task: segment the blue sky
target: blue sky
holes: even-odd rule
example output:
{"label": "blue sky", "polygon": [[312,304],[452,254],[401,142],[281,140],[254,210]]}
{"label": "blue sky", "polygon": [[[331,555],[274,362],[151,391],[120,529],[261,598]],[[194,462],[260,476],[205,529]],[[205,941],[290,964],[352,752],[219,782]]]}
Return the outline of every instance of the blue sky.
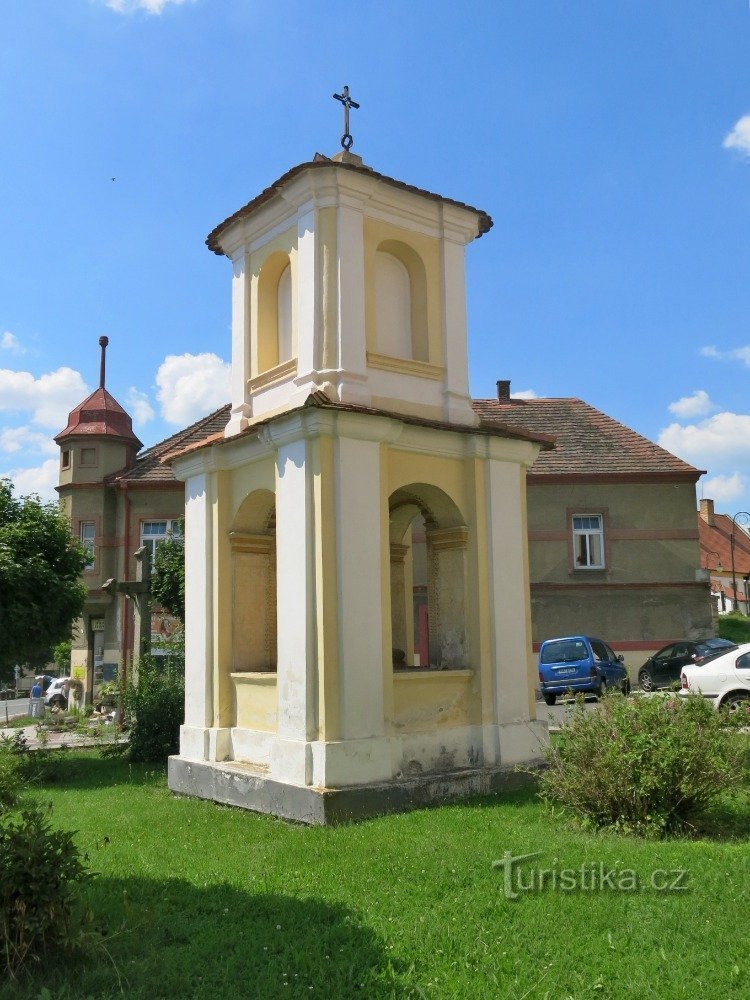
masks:
{"label": "blue sky", "polygon": [[51,441],[71,408],[98,382],[98,336],[110,336],[107,387],[136,417],[136,431],[150,445],[228,399],[230,268],[203,246],[210,229],[291,166],[319,152],[336,153],[342,121],[331,94],[347,83],[362,107],[351,114],[356,151],[377,170],[487,210],[496,227],[467,251],[472,394],[493,396],[497,378],[511,378],[513,391],[582,398],[709,472],[697,489],[729,514],[750,509],[750,8],[746,0],[525,0],[340,3],[279,0],[7,0],[0,11],[0,108],[2,112],[0,298],[0,474],[11,475],[20,491],[48,494],[57,477],[57,450]]}

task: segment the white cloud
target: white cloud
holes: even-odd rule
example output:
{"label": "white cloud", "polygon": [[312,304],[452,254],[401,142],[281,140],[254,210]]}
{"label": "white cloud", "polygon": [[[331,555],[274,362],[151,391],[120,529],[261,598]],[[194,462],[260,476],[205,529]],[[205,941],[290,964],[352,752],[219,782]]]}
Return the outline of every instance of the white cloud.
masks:
{"label": "white cloud", "polygon": [[723,141],[723,147],[740,151],[744,155],[750,157],[750,115],[745,115],[738,120]]}
{"label": "white cloud", "polygon": [[746,463],[750,462],[750,415],[721,412],[695,424],[683,425],[672,423],[659,434],[658,443],[671,452],[699,466],[706,467],[742,461]]}
{"label": "white cloud", "polygon": [[79,372],[67,367],[62,367],[36,379],[30,372],[0,369],[0,411],[13,412],[29,412],[33,423],[60,431],[65,426],[69,412],[88,395],[89,391]]}
{"label": "white cloud", "polygon": [[206,353],[195,355],[186,353],[182,355],[167,355],[156,373],[156,382],[158,387],[157,398],[160,404],[163,418],[170,423],[177,425],[189,424],[228,402],[230,394],[230,365],[213,353]]}
{"label": "white cloud", "polygon": [[13,482],[17,496],[24,496],[37,493],[43,501],[57,500],[58,496],[54,488],[58,484],[59,472],[59,458],[50,458],[37,467],[13,470],[9,472],[0,473],[0,477],[10,478]]}
{"label": "white cloud", "polygon": [[513,392],[510,394],[511,398],[516,399],[535,399],[539,398],[535,390],[531,389],[523,390],[517,392]]}
{"label": "white cloud", "polygon": [[750,345],[725,351],[720,351],[714,346],[708,346],[701,348],[700,353],[702,356],[722,361],[730,361],[739,360],[750,368]]}
{"label": "white cloud", "polygon": [[154,418],[155,413],[147,395],[134,387],[130,387],[127,394],[126,401],[126,408],[131,415],[136,426],[141,426],[147,423]]}
{"label": "white cloud", "polygon": [[140,10],[147,12],[148,14],[157,15],[161,14],[166,6],[171,3],[172,4],[181,5],[189,0],[105,0],[105,4],[109,9],[121,14],[130,14]]}
{"label": "white cloud", "polygon": [[26,353],[26,351],[13,333],[9,331],[5,331],[0,338],[0,349],[5,350],[13,354],[19,355]]}
{"label": "white cloud", "polygon": [[58,448],[51,436],[31,429],[25,426],[14,428],[8,428],[0,431],[0,451],[8,453],[16,453],[22,451],[26,453],[57,454]]}
{"label": "white cloud", "polygon": [[681,418],[688,418],[707,415],[713,407],[708,394],[703,390],[697,390],[690,396],[683,397],[669,405],[668,410]]}
{"label": "white cloud", "polygon": [[703,480],[701,488],[704,495],[713,499],[718,502],[728,503],[739,499],[743,496],[748,485],[748,480],[738,472],[730,475],[717,475]]}

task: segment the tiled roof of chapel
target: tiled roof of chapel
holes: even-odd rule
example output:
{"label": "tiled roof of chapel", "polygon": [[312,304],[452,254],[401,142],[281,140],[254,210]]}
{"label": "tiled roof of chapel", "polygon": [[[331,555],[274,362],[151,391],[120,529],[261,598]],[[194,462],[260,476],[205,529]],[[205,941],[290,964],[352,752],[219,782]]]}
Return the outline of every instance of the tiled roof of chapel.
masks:
{"label": "tiled roof of chapel", "polygon": [[[476,399],[472,405],[481,422],[479,428],[454,428],[458,430],[491,431],[515,438],[541,441],[543,448],[530,471],[532,478],[590,476],[607,478],[676,477],[695,481],[702,472],[579,398],[544,398],[527,400]],[[142,452],[131,469],[107,477],[109,483],[151,484],[176,482],[168,461],[177,454],[224,441],[223,432],[231,414],[228,404]],[[318,402],[327,407],[350,408],[324,400]],[[253,425],[243,433],[252,433],[260,425]],[[413,422],[423,422],[413,418],[406,418]],[[423,421],[431,426],[437,422]]]}
{"label": "tiled roof of chapel", "polygon": [[696,480],[702,472],[606,414],[578,398],[538,398],[534,399],[477,399],[473,401],[475,412],[486,422],[499,421],[503,426],[550,434],[555,438],[555,449],[541,452],[530,471],[531,477],[612,477],[619,478],[649,476],[681,477]]}
{"label": "tiled roof of chapel", "polygon": [[340,171],[354,171],[392,187],[471,212],[477,216],[479,237],[490,230],[493,224],[491,217],[484,211],[466,203],[443,196],[404,182],[376,171],[366,166],[350,162],[340,162],[318,153],[313,160],[303,162],[290,169],[246,204],[215,227],[206,239],[206,244],[210,250],[219,255],[224,253],[219,241],[221,236],[228,227],[252,213],[265,203],[276,197],[287,184],[304,171],[326,168],[333,168]]}

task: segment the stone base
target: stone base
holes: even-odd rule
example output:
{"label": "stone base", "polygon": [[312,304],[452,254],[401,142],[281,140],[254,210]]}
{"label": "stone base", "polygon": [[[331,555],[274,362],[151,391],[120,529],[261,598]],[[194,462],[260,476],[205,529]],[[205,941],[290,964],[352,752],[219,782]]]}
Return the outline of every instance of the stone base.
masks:
{"label": "stone base", "polygon": [[[241,763],[194,761],[173,755],[168,761],[168,785],[174,793],[207,799],[310,825],[328,825],[361,820],[379,815],[515,790],[533,784],[533,774],[518,771],[513,767],[488,767],[422,775],[379,783],[330,789],[288,784],[272,779],[260,768]],[[539,761],[531,761],[528,768],[538,769]]]}

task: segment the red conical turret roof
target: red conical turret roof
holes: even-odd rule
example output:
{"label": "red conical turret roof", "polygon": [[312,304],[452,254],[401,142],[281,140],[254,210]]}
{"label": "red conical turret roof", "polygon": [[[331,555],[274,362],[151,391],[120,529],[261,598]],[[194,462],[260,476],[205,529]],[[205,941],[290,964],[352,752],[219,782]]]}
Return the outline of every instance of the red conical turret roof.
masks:
{"label": "red conical turret roof", "polygon": [[137,449],[142,448],[142,443],[135,434],[132,428],[132,419],[108,391],[104,387],[100,387],[70,412],[67,425],[54,439],[59,444],[68,438],[80,436],[90,437],[101,436],[131,444]]}
{"label": "red conical turret roof", "polygon": [[100,373],[100,385],[92,394],[70,412],[67,426],[53,439],[59,444],[69,438],[76,437],[104,437],[134,446],[136,451],[142,447],[142,443],[133,432],[131,417],[105,388],[105,366],[108,337],[103,336],[98,339],[101,350]]}

